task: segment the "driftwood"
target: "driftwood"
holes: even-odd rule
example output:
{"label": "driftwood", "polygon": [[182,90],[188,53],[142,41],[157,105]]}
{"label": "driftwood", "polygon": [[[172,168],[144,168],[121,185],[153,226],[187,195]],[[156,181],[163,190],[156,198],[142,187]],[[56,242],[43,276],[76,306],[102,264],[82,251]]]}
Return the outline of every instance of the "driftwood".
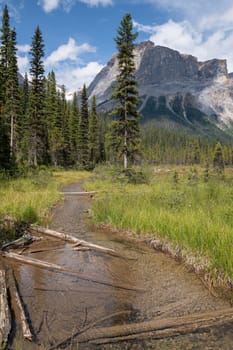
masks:
{"label": "driftwood", "polygon": [[13,241],[7,243],[3,245],[2,245],[1,249],[3,250],[10,249],[16,249],[22,247],[28,246],[30,244],[35,241],[39,241],[43,238],[39,237],[36,237],[29,234],[24,234],[23,236]]}
{"label": "driftwood", "polygon": [[24,309],[22,300],[19,294],[17,283],[17,282],[13,273],[12,279],[13,283],[12,287],[13,293],[16,303],[18,307],[20,319],[22,327],[23,337],[28,340],[32,341],[33,337],[33,335],[30,329],[28,321]]}
{"label": "driftwood", "polygon": [[5,271],[1,270],[0,271],[0,344],[1,348],[3,348],[7,345],[8,339],[9,334],[11,329],[11,318],[10,311],[8,303],[7,293],[6,280]]}
{"label": "driftwood", "polygon": [[91,329],[99,324],[100,324],[109,320],[115,317],[120,317],[124,316],[129,317],[132,311],[130,310],[127,310],[123,311],[119,311],[109,315],[103,317],[91,323],[84,327],[76,333],[72,334],[72,336],[68,338],[61,342],[62,343],[57,344],[51,348],[48,349],[50,350],[54,350],[61,347],[70,345],[70,344],[73,340],[73,339]]}
{"label": "driftwood", "polygon": [[2,245],[1,249],[3,250],[9,248],[18,248],[26,245],[31,243],[33,240],[32,236],[30,234],[26,234],[21,237],[11,242],[5,243],[7,244]]}
{"label": "driftwood", "polygon": [[73,243],[77,246],[82,246],[87,247],[93,250],[109,254],[113,256],[114,256],[122,257],[123,256],[115,251],[115,250],[98,245],[82,240],[79,239],[71,235],[64,233],[59,232],[39,226],[33,225],[32,227],[31,225],[31,230],[36,232],[43,233],[46,235],[51,236],[55,238],[61,239],[68,242]]}
{"label": "driftwood", "polygon": [[61,194],[66,195],[82,195],[80,196],[85,195],[92,195],[96,194],[96,191],[84,191],[72,192],[62,191]]}
{"label": "driftwood", "polygon": [[158,319],[145,322],[132,324],[126,324],[109,327],[92,329],[82,334],[78,338],[78,342],[81,343],[90,342],[96,344],[115,343],[121,341],[139,339],[158,339],[192,333],[207,329],[211,327],[223,325],[224,324],[233,322],[233,308],[229,308],[205,313],[188,315],[180,317],[176,317],[156,320]]}
{"label": "driftwood", "polygon": [[27,264],[35,266],[39,268],[48,269],[69,274],[76,275],[79,279],[87,281],[120,289],[140,292],[144,292],[144,289],[134,288],[124,284],[105,281],[94,277],[88,277],[77,272],[63,267],[60,265],[55,264],[39,260],[28,256],[24,256],[11,252],[6,252],[2,251],[0,254],[3,257],[10,259],[12,259],[21,263]]}

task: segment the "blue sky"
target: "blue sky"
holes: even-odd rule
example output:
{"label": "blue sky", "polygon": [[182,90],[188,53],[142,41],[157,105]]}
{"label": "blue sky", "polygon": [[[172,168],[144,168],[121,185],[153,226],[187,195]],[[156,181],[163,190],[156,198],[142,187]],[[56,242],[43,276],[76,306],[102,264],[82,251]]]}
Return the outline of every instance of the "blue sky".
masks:
{"label": "blue sky", "polygon": [[41,28],[45,44],[45,57],[44,61],[46,72],[54,70],[59,84],[65,84],[68,90],[73,91],[81,87],[84,83],[89,84],[94,77],[108,61],[116,50],[114,39],[116,32],[122,18],[126,12],[130,12],[134,22],[135,28],[139,33],[138,42],[144,40],[152,40],[157,45],[167,46],[178,50],[183,53],[192,54],[202,60],[214,58],[227,58],[229,71],[233,71],[233,4],[231,0],[142,0],[16,0],[0,0],[0,13],[7,3],[10,12],[11,26],[15,26],[17,32],[18,52],[18,62],[21,74],[29,70],[29,58],[28,53],[34,31],[38,24]]}

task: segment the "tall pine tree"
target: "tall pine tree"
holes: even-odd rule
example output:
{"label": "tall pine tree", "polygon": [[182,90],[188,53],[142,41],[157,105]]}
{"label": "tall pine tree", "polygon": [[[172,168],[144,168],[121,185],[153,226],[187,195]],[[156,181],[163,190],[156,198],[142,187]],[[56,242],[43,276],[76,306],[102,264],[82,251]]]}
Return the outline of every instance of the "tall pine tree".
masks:
{"label": "tall pine tree", "polygon": [[0,168],[9,169],[11,164],[11,159],[10,154],[11,156],[10,137],[10,123],[8,117],[6,113],[6,91],[9,69],[9,57],[11,42],[11,34],[9,14],[7,5],[5,6],[3,11],[1,31],[1,35],[0,40],[1,38],[0,61]]}
{"label": "tall pine tree", "polygon": [[118,67],[119,73],[117,77],[117,83],[114,89],[113,97],[117,102],[117,106],[112,113],[117,120],[114,124],[113,131],[113,136],[118,142],[118,150],[120,155],[123,155],[124,165],[125,170],[128,166],[128,159],[134,160],[140,144],[140,135],[138,119],[140,118],[137,110],[138,100],[137,82],[135,78],[134,49],[134,42],[138,35],[138,33],[133,33],[133,25],[131,16],[128,12],[123,18],[117,31],[118,35],[115,39],[118,51]]}
{"label": "tall pine tree", "polygon": [[75,93],[74,92],[70,110],[69,125],[70,142],[71,156],[71,160],[73,164],[76,164],[78,160],[78,142],[80,113],[79,108],[77,93]]}
{"label": "tall pine tree", "polygon": [[54,71],[49,72],[46,84],[46,98],[45,102],[46,120],[48,135],[49,151],[51,159],[53,165],[57,166],[61,162],[62,154],[64,143],[62,132],[62,122],[61,117],[59,113],[59,103],[58,99],[59,99],[56,86],[56,79]]}
{"label": "tall pine tree", "polygon": [[82,91],[81,98],[81,104],[80,119],[79,123],[78,140],[79,159],[79,163],[83,166],[87,168],[89,164],[89,160],[88,139],[89,120],[88,109],[88,101],[86,87],[84,84]]}
{"label": "tall pine tree", "polygon": [[96,100],[95,96],[93,96],[91,105],[89,121],[89,139],[88,137],[89,145],[89,152],[90,158],[89,158],[91,166],[94,168],[100,157],[100,146],[99,125],[97,112],[96,107]]}
{"label": "tall pine tree", "polygon": [[8,71],[8,75],[6,83],[6,93],[5,112],[7,119],[8,123],[10,126],[10,146],[11,160],[14,160],[16,155],[16,141],[18,141],[17,135],[18,127],[20,123],[19,119],[21,115],[20,94],[19,88],[18,77],[18,71],[16,50],[16,33],[14,29],[10,33],[9,54]]}
{"label": "tall pine tree", "polygon": [[29,160],[29,164],[35,166],[44,162],[46,158],[47,134],[46,130],[44,105],[45,103],[45,88],[44,67],[43,63],[44,51],[44,44],[41,31],[38,26],[35,31],[34,35],[32,39],[32,43],[30,53],[32,58],[30,62],[31,64],[30,73],[32,78],[31,82],[30,97],[29,118],[30,128],[30,141]]}

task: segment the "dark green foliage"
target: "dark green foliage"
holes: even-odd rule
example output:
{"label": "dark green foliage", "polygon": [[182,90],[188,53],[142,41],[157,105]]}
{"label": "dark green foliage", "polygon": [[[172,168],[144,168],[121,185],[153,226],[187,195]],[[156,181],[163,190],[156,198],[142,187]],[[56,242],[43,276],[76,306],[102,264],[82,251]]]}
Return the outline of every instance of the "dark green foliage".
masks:
{"label": "dark green foliage", "polygon": [[60,124],[62,132],[61,135],[62,135],[61,144],[61,152],[62,156],[58,164],[66,167],[69,166],[71,162],[70,157],[70,151],[69,130],[69,109],[68,104],[65,97],[66,93],[66,90],[64,84],[61,88],[61,92],[58,95],[58,124]]}
{"label": "dark green foliage", "polygon": [[114,181],[117,181],[132,184],[147,184],[150,182],[151,174],[144,169],[140,168],[132,168],[128,167],[127,169],[118,168],[114,169],[112,176],[113,176]]}
{"label": "dark green foliage", "polygon": [[11,158],[14,159],[16,151],[17,144],[16,143],[18,139],[17,136],[17,131],[18,133],[17,126],[19,125],[19,121],[21,109],[20,102],[20,96],[18,80],[18,70],[16,52],[16,33],[14,29],[10,33],[9,53],[8,74],[6,85],[6,96],[5,109],[5,113],[7,120],[7,124],[9,125],[10,135],[10,148]]}
{"label": "dark green foliage", "polygon": [[71,156],[71,160],[72,164],[76,164],[78,161],[78,138],[79,130],[80,114],[79,109],[78,98],[76,93],[74,93],[73,96],[72,102],[70,107],[69,126],[70,142]]}
{"label": "dark green foliage", "polygon": [[[143,160],[151,164],[158,164],[197,165],[201,164],[205,166],[206,162],[212,165],[215,145],[215,142],[206,140],[206,138],[202,138],[196,137],[182,131],[177,131],[177,129],[170,129],[159,127],[150,123],[143,125],[142,128]],[[222,145],[224,161],[227,165],[232,165],[232,145],[227,143]]]}
{"label": "dark green foliage", "polygon": [[[6,84],[8,76],[9,56],[10,52],[9,54],[10,49],[9,49],[11,38],[10,19],[7,5],[4,7],[2,19],[1,36],[1,56],[0,58],[2,69],[1,71],[2,75],[3,90],[6,89]],[[5,101],[5,90],[3,93],[3,98]]]}
{"label": "dark green foliage", "polygon": [[19,118],[20,106],[20,101],[18,81],[18,72],[16,52],[16,34],[15,30],[10,28],[8,8],[5,6],[2,19],[1,36],[0,63],[0,70],[1,76],[0,81],[1,85],[0,90],[0,126],[1,124],[0,137],[1,152],[0,159],[0,167],[13,171],[15,167],[16,136],[17,134],[17,123]]}
{"label": "dark green foliage", "polygon": [[223,173],[224,169],[224,165],[223,152],[222,147],[220,143],[217,143],[215,147],[213,161],[213,166],[217,173]]}
{"label": "dark green foliage", "polygon": [[128,168],[128,161],[130,158],[133,162],[136,158],[135,156],[139,148],[140,139],[140,135],[138,122],[139,116],[137,108],[139,100],[138,99],[137,82],[135,78],[135,71],[134,56],[133,52],[134,48],[134,42],[138,35],[138,33],[133,33],[133,25],[131,16],[128,12],[123,18],[117,31],[118,35],[115,39],[118,51],[118,68],[119,72],[116,85],[114,89],[113,98],[117,101],[117,105],[112,114],[116,120],[114,123],[112,130],[112,138],[116,140],[118,152],[118,156],[123,156],[124,162],[124,168]]}
{"label": "dark green foliage", "polygon": [[209,180],[209,174],[210,176],[209,171],[209,164],[210,163],[206,162],[204,170],[203,177],[204,182],[208,182]]}
{"label": "dark green foliage", "polygon": [[173,175],[173,177],[174,187],[177,188],[178,187],[179,177],[178,173],[176,170]]}
{"label": "dark green foliage", "polygon": [[90,113],[89,122],[89,160],[92,167],[94,168],[97,162],[99,161],[100,157],[100,147],[99,143],[100,139],[99,134],[99,124],[97,112],[96,107],[96,101],[95,96],[93,96],[92,101]]}
{"label": "dark green foliage", "polygon": [[[58,90],[56,84],[56,78],[54,72],[50,72],[46,80],[44,76],[43,58],[44,54],[44,45],[40,28],[36,28],[32,41],[31,50],[31,67],[30,72],[32,79],[30,86],[26,74],[22,87],[18,83],[18,72],[16,52],[16,35],[15,30],[10,28],[10,20],[7,6],[4,7],[2,19],[0,41],[0,172],[3,177],[17,174],[30,166],[37,167],[41,164],[67,167],[78,165],[87,169],[94,168],[97,163],[108,161],[118,164],[124,159],[124,167],[127,168],[129,163],[172,164],[198,165],[213,164],[218,173],[223,172],[224,165],[229,166],[233,165],[232,137],[216,127],[212,120],[193,107],[193,96],[187,93],[185,97],[178,93],[173,99],[168,100],[166,96],[150,97],[146,102],[144,97],[143,112],[146,116],[142,121],[143,153],[141,149],[141,134],[139,127],[137,80],[135,80],[134,51],[134,42],[138,34],[133,32],[133,26],[130,14],[126,14],[122,20],[115,39],[118,51],[118,75],[113,96],[115,100],[115,108],[112,115],[97,115],[95,97],[91,102],[89,111],[86,86],[83,87],[80,107],[79,109],[77,93],[70,104],[66,99],[66,91],[64,85]],[[131,169],[121,174],[125,180],[134,182],[136,177],[140,178],[140,174],[133,174]],[[209,168],[207,166],[202,180],[208,181]],[[216,140],[222,143],[221,147],[215,147]],[[189,176],[192,182],[193,174]],[[154,121],[148,122],[147,118]]]}
{"label": "dark green foliage", "polygon": [[56,166],[60,164],[62,156],[62,153],[64,145],[64,141],[62,127],[61,117],[61,113],[59,113],[59,104],[57,91],[56,86],[56,79],[55,74],[53,71],[48,74],[48,77],[46,83],[45,113],[48,133],[48,142],[50,158],[52,164]]}
{"label": "dark green foliage", "polygon": [[18,121],[18,138],[17,159],[20,164],[22,163],[26,164],[28,162],[29,146],[30,148],[29,141],[29,132],[30,128],[29,121],[29,86],[28,77],[26,73],[25,75],[22,87],[21,85],[20,87],[21,103],[21,115]]}
{"label": "dark green foliage", "polygon": [[43,63],[44,51],[44,44],[41,31],[38,26],[35,31],[34,35],[32,39],[32,44],[30,53],[32,58],[30,62],[31,64],[30,73],[32,78],[31,85],[30,93],[29,116],[30,131],[29,138],[30,145],[29,154],[29,164],[33,166],[37,166],[45,161],[46,157],[47,135],[45,120],[45,88],[44,67]]}
{"label": "dark green foliage", "polygon": [[89,122],[88,117],[89,119],[88,110],[88,103],[86,87],[84,84],[82,91],[81,98],[81,106],[80,117],[78,135],[78,143],[79,157],[79,161],[80,165],[86,168],[89,167],[89,160],[88,139]]}

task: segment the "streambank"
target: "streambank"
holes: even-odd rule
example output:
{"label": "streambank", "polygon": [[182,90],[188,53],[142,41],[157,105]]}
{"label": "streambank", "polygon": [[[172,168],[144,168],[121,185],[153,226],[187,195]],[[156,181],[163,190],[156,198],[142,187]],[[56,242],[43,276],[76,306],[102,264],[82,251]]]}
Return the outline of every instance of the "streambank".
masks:
{"label": "streambank", "polygon": [[[80,280],[77,276],[38,269],[36,267],[12,264],[18,283],[19,290],[27,312],[34,338],[32,343],[23,340],[18,326],[18,320],[16,316],[15,336],[9,349],[15,349],[17,344],[21,344],[22,349],[78,349],[85,350],[132,349],[136,350],[151,349],[231,349],[233,340],[232,324],[230,323],[190,332],[186,334],[178,334],[161,339],[154,338],[150,332],[141,339],[121,339],[113,344],[110,338],[105,345],[93,342],[93,331],[92,339],[83,341],[85,332],[99,328],[113,327],[115,329],[132,328],[137,324],[145,325],[150,321],[171,319],[212,312],[220,312],[230,306],[226,300],[213,296],[196,275],[184,266],[167,255],[152,249],[141,242],[130,240],[120,235],[102,230],[93,230],[87,225],[86,213],[90,206],[90,198],[73,196],[66,193],[65,200],[54,208],[50,228],[58,231],[70,233],[81,239],[105,246],[121,253],[126,259],[104,255],[98,252],[88,251],[72,251],[68,243],[61,242],[51,239],[35,243],[34,253],[29,250],[27,255],[71,269],[96,279],[103,279],[112,283],[128,285],[132,288],[127,290]],[[80,183],[65,187],[66,192],[73,192],[82,190]]]}

